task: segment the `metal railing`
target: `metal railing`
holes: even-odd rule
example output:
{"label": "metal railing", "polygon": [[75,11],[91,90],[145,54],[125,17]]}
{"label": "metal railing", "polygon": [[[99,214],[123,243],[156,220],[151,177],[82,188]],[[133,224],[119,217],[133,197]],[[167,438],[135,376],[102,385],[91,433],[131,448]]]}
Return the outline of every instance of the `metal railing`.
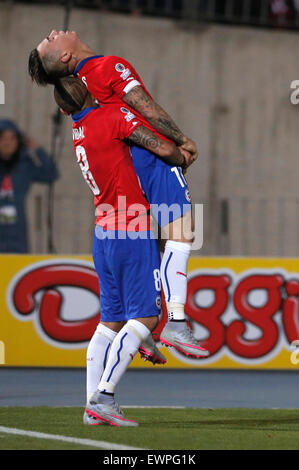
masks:
{"label": "metal railing", "polygon": [[299,257],[299,198],[283,198],[279,197],[267,198],[243,197],[245,198],[227,198],[216,200],[207,200],[204,204],[203,217],[204,237],[201,254],[210,255],[221,255],[246,256]]}
{"label": "metal railing", "polygon": [[[299,198],[245,198],[228,198],[197,201],[203,205],[203,245],[201,249],[191,255],[219,256],[284,257],[299,257]],[[91,253],[94,218],[94,208],[88,192],[85,198],[75,198],[66,194],[56,194],[54,215],[55,239],[56,253],[61,254],[70,253]],[[29,231],[32,253],[47,253],[47,233],[48,227],[43,209],[46,205],[46,194],[41,186],[30,198],[31,213],[29,223]]]}
{"label": "metal railing", "polygon": [[[147,15],[159,17],[171,18],[179,20],[192,21],[193,23],[212,22],[227,24],[243,25],[259,27],[288,29],[295,30],[299,30],[299,0],[71,0],[27,0],[25,4],[54,4],[64,6],[68,4],[73,7],[88,8],[138,15]],[[14,0],[0,0],[0,3],[25,3],[24,1]]]}

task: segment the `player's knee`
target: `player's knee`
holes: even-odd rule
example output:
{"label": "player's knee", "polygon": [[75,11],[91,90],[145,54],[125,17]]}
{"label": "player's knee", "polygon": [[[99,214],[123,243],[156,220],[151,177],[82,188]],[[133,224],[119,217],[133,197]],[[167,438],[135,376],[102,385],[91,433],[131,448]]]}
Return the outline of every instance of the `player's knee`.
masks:
{"label": "player's knee", "polygon": [[138,321],[139,321],[145,325],[150,331],[153,331],[157,326],[159,321],[158,316],[153,316],[149,317],[139,318]]}
{"label": "player's knee", "polygon": [[98,324],[98,328],[100,328],[100,325],[104,325],[107,328],[113,331],[118,332],[120,331],[125,324],[126,323],[125,321],[115,322],[107,322],[101,321],[99,325]]}

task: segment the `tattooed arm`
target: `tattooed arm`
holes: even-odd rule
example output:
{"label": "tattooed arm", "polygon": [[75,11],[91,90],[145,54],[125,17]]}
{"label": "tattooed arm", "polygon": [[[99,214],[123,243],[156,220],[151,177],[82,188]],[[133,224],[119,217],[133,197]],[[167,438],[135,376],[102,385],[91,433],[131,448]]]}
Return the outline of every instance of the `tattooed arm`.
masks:
{"label": "tattooed arm", "polygon": [[129,140],[135,144],[143,147],[160,157],[164,159],[168,164],[185,168],[188,166],[188,161],[190,154],[176,146],[172,143],[164,140],[155,135],[152,131],[145,127],[141,125],[130,135]]}
{"label": "tattooed arm", "polygon": [[132,90],[127,93],[123,98],[124,101],[146,118],[149,123],[159,132],[173,141],[187,151],[191,152],[194,161],[198,156],[195,142],[185,136],[172,119],[161,107],[160,105],[153,101],[141,86],[135,86]]}

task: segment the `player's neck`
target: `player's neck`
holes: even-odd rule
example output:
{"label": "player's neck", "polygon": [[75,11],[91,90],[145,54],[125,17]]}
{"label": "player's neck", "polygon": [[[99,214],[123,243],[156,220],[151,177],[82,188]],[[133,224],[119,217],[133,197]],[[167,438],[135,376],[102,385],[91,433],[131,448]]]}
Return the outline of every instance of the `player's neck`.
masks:
{"label": "player's neck", "polygon": [[89,57],[96,55],[95,51],[94,51],[88,46],[82,43],[81,47],[76,52],[75,50],[73,54],[74,64],[74,70],[78,66],[81,61]]}
{"label": "player's neck", "polygon": [[87,109],[85,108],[97,107],[99,106],[95,101],[93,97],[92,96],[88,96],[85,102],[83,108],[82,106],[82,110]]}

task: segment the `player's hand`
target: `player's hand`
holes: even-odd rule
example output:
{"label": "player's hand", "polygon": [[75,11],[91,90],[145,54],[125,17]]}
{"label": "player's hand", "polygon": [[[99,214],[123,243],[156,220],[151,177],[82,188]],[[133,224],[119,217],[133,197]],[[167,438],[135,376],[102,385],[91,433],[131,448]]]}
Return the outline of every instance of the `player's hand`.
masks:
{"label": "player's hand", "polygon": [[196,144],[193,140],[187,137],[186,136],[184,142],[180,147],[185,150],[186,150],[191,153],[193,159],[193,163],[198,157],[198,152]]}
{"label": "player's hand", "polygon": [[184,172],[186,172],[187,168],[193,163],[193,157],[191,153],[180,146],[179,148],[180,152],[183,156],[185,161],[185,163],[181,166]]}

